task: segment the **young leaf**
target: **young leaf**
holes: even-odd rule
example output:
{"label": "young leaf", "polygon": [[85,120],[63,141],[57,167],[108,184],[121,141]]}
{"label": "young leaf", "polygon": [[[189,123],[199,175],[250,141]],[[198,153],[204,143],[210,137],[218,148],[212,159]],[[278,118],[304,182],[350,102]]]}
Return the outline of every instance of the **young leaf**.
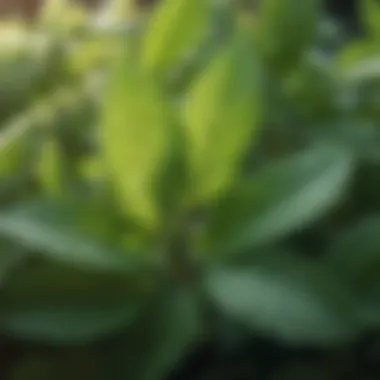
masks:
{"label": "young leaf", "polygon": [[352,164],[351,155],[343,149],[322,147],[294,155],[261,169],[249,180],[244,181],[231,191],[219,204],[216,208],[209,225],[208,238],[214,245],[214,249],[225,254],[234,254],[248,248],[265,244],[282,237],[323,215],[333,205],[339,200],[350,178]]}
{"label": "young leaf", "polygon": [[53,344],[73,344],[86,343],[97,340],[128,326],[134,321],[148,289],[143,290],[138,281],[122,276],[100,275],[63,266],[50,265],[45,263],[32,267],[26,267],[16,272],[8,281],[2,292],[0,303],[1,322],[0,329],[5,332],[20,339]]}
{"label": "young leaf", "polygon": [[226,190],[233,180],[236,173],[239,169],[247,150],[253,142],[256,134],[259,109],[258,84],[258,77],[257,64],[250,45],[245,36],[240,35],[230,45],[216,56],[190,89],[184,113],[189,150],[189,159],[192,200],[204,202],[217,197]]}
{"label": "young leaf", "polygon": [[[145,266],[144,261],[144,256],[125,252],[116,245],[114,240],[111,245],[109,241],[113,226],[111,217],[103,212],[97,212],[95,206],[91,207],[82,200],[71,202],[61,200],[61,202],[41,202],[24,204],[0,214],[0,235],[11,240],[36,250],[49,259],[99,271],[133,271],[138,270]],[[95,222],[102,224],[96,227]]]}
{"label": "young leaf", "polygon": [[201,41],[205,33],[207,25],[209,1],[205,0],[163,0],[159,5],[148,27],[143,46],[143,65],[150,70],[157,72],[161,72],[173,66]]}
{"label": "young leaf", "polygon": [[305,265],[287,260],[282,260],[278,263],[271,262],[251,268],[244,267],[231,270],[218,270],[210,274],[207,282],[210,297],[226,314],[254,330],[280,339],[288,343],[297,344],[308,344],[323,345],[338,344],[353,338],[360,332],[360,325],[355,314],[355,306],[351,302],[349,290],[344,287],[325,271],[313,264]]}
{"label": "young leaf", "polygon": [[159,209],[154,188],[161,168],[166,161],[170,138],[171,119],[170,110],[152,80],[142,72],[132,58],[128,57],[121,60],[111,75],[109,90],[106,97],[101,128],[101,141],[105,160],[121,200],[121,205],[127,214],[131,215],[139,222],[149,228],[156,227],[159,222]]}

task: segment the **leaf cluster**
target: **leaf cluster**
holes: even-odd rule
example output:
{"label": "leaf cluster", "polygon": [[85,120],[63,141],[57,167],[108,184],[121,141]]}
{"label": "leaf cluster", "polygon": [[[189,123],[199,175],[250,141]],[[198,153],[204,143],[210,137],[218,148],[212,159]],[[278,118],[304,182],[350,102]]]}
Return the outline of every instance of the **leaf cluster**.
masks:
{"label": "leaf cluster", "polygon": [[[290,349],[309,347],[326,352],[349,351],[368,333],[380,333],[380,181],[380,106],[380,8],[374,0],[362,1],[361,14],[368,33],[360,39],[339,45],[336,33],[327,34],[324,15],[319,0],[267,0],[254,10],[231,3],[202,0],[163,0],[151,14],[142,14],[124,1],[115,1],[95,16],[62,0],[48,1],[35,26],[14,22],[1,25],[0,38],[14,38],[13,44],[1,44],[0,68],[0,332],[11,342],[21,342],[21,356],[4,378],[14,380],[58,378],[158,380],[164,379],[194,350],[210,341],[237,350],[253,337],[264,337]],[[315,368],[297,364],[274,376],[291,379],[315,376]],[[338,366],[320,378],[341,378],[351,368],[348,362],[343,369]],[[210,373],[206,379],[227,377]]]}

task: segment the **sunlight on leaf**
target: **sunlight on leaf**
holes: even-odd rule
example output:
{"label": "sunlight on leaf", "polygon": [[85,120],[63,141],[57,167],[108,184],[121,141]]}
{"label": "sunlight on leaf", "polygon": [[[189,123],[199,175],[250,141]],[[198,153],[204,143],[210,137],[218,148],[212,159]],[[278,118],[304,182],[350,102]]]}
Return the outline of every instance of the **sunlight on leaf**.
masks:
{"label": "sunlight on leaf", "polygon": [[248,148],[255,140],[260,109],[258,93],[259,79],[255,57],[251,51],[246,36],[239,35],[233,43],[215,57],[207,68],[201,74],[189,91],[184,113],[184,119],[189,147],[189,158],[191,187],[190,189],[192,200],[204,202],[217,197],[228,188],[239,170]]}
{"label": "sunlight on leaf", "polygon": [[128,57],[122,60],[113,71],[104,106],[101,128],[102,144],[103,153],[115,184],[125,212],[136,218],[138,222],[149,228],[155,228],[159,222],[159,207],[157,203],[155,189],[158,174],[167,157],[169,146],[172,121],[171,111],[159,90],[148,76],[144,75],[133,61]]}
{"label": "sunlight on leaf", "polygon": [[207,25],[208,9],[210,3],[206,0],[164,0],[158,4],[145,36],[143,47],[143,66],[155,72],[161,72],[169,68],[183,58],[185,54],[189,52],[199,44],[204,36]]}

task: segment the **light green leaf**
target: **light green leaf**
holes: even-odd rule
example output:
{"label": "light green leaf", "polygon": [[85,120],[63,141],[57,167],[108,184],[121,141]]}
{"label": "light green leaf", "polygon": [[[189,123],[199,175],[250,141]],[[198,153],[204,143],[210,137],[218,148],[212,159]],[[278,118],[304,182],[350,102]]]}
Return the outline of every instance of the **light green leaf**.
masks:
{"label": "light green leaf", "polygon": [[26,267],[20,270],[8,280],[6,285],[3,289],[0,302],[1,330],[20,339],[55,344],[74,344],[90,342],[104,337],[130,325],[134,321],[145,294],[137,281],[123,276],[98,275],[84,271],[79,271],[69,267],[41,264],[33,267]]}
{"label": "light green leaf", "polygon": [[166,162],[170,145],[170,136],[172,124],[170,109],[164,100],[163,96],[150,78],[141,72],[133,58],[128,57],[121,60],[111,75],[110,85],[106,96],[103,117],[101,124],[101,142],[106,163],[118,192],[121,202],[121,206],[127,214],[133,216],[140,223],[149,228],[155,228],[159,222],[159,206],[156,199],[155,186],[161,169]]}
{"label": "light green leaf", "polygon": [[200,42],[205,34],[207,25],[209,0],[163,0],[158,6],[148,27],[143,44],[143,66],[155,72],[161,72],[169,68],[180,60]]}
{"label": "light green leaf", "polygon": [[257,130],[257,123],[260,110],[258,91],[259,85],[258,80],[259,76],[257,64],[250,45],[245,36],[239,35],[232,44],[216,56],[190,89],[184,113],[189,150],[190,179],[192,182],[190,187],[191,197],[196,201],[206,201],[217,197],[227,189],[239,170],[248,149],[254,141]]}
{"label": "light green leaf", "polygon": [[321,216],[340,200],[351,174],[352,162],[351,156],[346,150],[339,148],[320,147],[312,150],[296,154],[261,169],[254,174],[251,179],[244,181],[231,191],[219,204],[216,208],[210,222],[208,236],[211,247],[217,252],[229,255],[235,254],[243,250],[271,242],[313,221]]}
{"label": "light green leaf", "polygon": [[207,281],[210,298],[228,315],[252,329],[292,344],[310,344],[327,345],[344,342],[355,337],[361,330],[355,314],[355,306],[351,302],[350,292],[327,273],[314,263],[308,264],[282,260],[277,263],[271,262],[251,268],[244,267],[231,270],[217,270],[211,273]]}
{"label": "light green leaf", "polygon": [[116,245],[114,234],[115,222],[110,213],[106,214],[105,210],[97,210],[95,206],[87,205],[84,199],[73,201],[26,203],[0,214],[0,235],[17,243],[24,245],[29,249],[36,250],[48,259],[100,271],[135,271],[144,267],[146,256],[137,253],[125,252]]}

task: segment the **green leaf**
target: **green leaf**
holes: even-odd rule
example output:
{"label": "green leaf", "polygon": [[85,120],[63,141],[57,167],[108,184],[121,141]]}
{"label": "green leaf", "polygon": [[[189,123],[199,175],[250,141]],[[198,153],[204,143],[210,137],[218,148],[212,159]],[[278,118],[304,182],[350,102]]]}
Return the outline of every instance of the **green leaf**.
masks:
{"label": "green leaf", "polygon": [[210,274],[207,281],[210,299],[216,303],[226,314],[247,326],[266,335],[273,336],[291,344],[308,344],[327,345],[341,343],[354,338],[361,330],[355,314],[355,306],[352,302],[351,293],[322,268],[313,263],[308,264],[288,259],[275,262],[271,260],[252,268],[244,267],[227,270],[216,270]]}
{"label": "green leaf", "polygon": [[121,378],[128,378],[138,380],[165,380],[169,374],[200,340],[202,330],[199,299],[196,290],[172,284],[167,288],[159,290],[156,298],[137,322],[123,338],[124,348],[119,355],[110,352],[108,365],[119,373]]}
{"label": "green leaf", "polygon": [[141,72],[133,58],[128,57],[121,60],[112,74],[108,91],[106,96],[103,117],[101,124],[101,140],[104,156],[113,181],[116,186],[121,202],[121,206],[127,214],[133,216],[139,223],[150,228],[155,228],[159,222],[159,206],[156,198],[155,187],[161,168],[166,162],[170,145],[170,136],[172,124],[170,109],[163,99],[163,96],[150,78]]}
{"label": "green leaf", "polygon": [[338,273],[342,273],[357,285],[366,287],[370,286],[377,281],[380,273],[380,215],[372,215],[361,220],[349,227],[338,235],[330,248],[327,256],[327,260]]}
{"label": "green leaf", "polygon": [[163,0],[158,6],[148,27],[143,44],[143,66],[155,72],[160,72],[170,68],[184,57],[193,48],[197,46],[205,34],[207,25],[209,1],[205,0]]}
{"label": "green leaf", "polygon": [[82,198],[73,201],[63,200],[59,202],[50,201],[28,203],[20,205],[0,214],[0,235],[17,243],[24,245],[28,248],[36,250],[45,257],[52,260],[101,271],[135,271],[145,268],[147,257],[140,253],[124,252],[115,242],[115,220],[110,212],[108,213],[104,210],[96,209],[96,205],[88,205]]}
{"label": "green leaf", "polygon": [[1,330],[21,339],[56,344],[73,344],[84,343],[99,339],[116,332],[134,322],[145,292],[146,286],[142,287],[139,283],[143,278],[138,280],[121,276],[99,275],[67,267],[47,264],[41,264],[30,267],[25,267],[14,274],[2,290],[0,304]]}
{"label": "green leaf", "polygon": [[352,165],[351,155],[343,149],[330,147],[320,147],[304,152],[296,154],[262,168],[255,173],[252,178],[244,181],[231,190],[229,194],[218,204],[211,218],[207,237],[209,244],[209,248],[222,254],[231,255],[246,249],[272,242],[320,217],[339,201],[350,177]]}
{"label": "green leaf", "polygon": [[184,113],[189,150],[190,180],[190,195],[194,201],[207,201],[218,196],[228,188],[239,170],[248,149],[255,140],[259,110],[259,76],[257,63],[247,37],[240,34],[229,46],[216,55],[207,68],[201,74],[189,91]]}

